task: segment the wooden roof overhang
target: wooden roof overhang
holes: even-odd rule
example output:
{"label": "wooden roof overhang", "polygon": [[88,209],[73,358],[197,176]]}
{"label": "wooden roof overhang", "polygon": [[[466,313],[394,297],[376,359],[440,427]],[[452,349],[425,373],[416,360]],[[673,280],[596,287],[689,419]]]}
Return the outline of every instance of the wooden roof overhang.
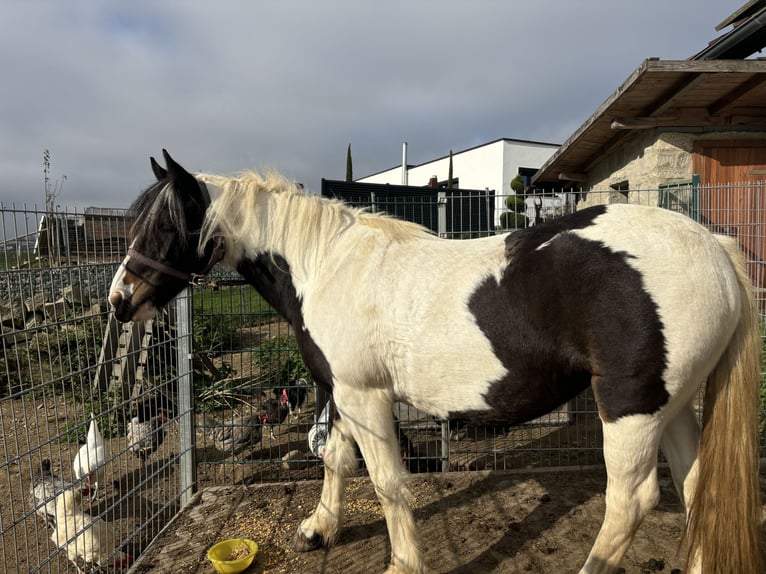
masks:
{"label": "wooden roof overhang", "polygon": [[564,143],[531,179],[534,186],[542,187],[546,184],[582,183],[587,181],[587,173],[597,160],[617,147],[621,141],[636,130],[659,128],[766,129],[766,60],[700,60],[666,61],[647,58],[624,82]]}

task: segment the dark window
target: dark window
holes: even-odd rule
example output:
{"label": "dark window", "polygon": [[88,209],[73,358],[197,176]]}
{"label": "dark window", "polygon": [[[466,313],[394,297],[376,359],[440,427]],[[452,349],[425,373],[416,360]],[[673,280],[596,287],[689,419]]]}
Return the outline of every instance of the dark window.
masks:
{"label": "dark window", "polygon": [[610,185],[611,190],[620,192],[626,199],[628,197],[629,187],[629,180],[624,180]]}
{"label": "dark window", "polygon": [[519,167],[518,172],[522,179],[524,186],[528,188],[531,186],[531,177],[539,170],[536,168],[531,168]]}

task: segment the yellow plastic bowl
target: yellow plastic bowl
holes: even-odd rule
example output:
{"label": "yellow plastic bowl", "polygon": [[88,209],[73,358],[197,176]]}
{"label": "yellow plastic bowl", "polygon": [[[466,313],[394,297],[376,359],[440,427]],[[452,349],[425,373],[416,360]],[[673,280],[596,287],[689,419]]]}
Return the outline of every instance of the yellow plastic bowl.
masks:
{"label": "yellow plastic bowl", "polygon": [[[216,544],[209,549],[207,553],[207,557],[217,572],[221,574],[239,574],[249,567],[253,561],[258,550],[258,544],[251,540],[242,538],[235,538],[222,541]],[[242,544],[248,545],[249,551],[249,555],[235,560],[226,560],[232,551]]]}

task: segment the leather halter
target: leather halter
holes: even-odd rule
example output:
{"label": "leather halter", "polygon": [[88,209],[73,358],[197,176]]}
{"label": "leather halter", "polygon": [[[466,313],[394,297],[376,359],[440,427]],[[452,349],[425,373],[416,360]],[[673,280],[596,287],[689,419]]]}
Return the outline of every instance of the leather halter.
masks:
{"label": "leather halter", "polygon": [[213,239],[213,249],[207,263],[201,271],[197,273],[190,273],[179,270],[169,266],[161,262],[150,258],[133,249],[132,247],[128,249],[128,256],[139,263],[168,276],[185,281],[192,285],[198,284],[216,264],[222,260],[225,254],[225,242],[223,236],[215,236]]}

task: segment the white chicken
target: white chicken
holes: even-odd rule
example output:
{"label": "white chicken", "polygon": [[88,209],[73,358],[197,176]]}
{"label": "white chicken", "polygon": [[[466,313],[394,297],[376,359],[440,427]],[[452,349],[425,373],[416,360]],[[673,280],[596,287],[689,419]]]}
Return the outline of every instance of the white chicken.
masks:
{"label": "white chicken", "polygon": [[91,420],[86,439],[86,443],[81,446],[73,461],[73,472],[76,479],[83,480],[86,487],[93,490],[92,494],[95,499],[97,495],[99,483],[104,483],[106,474],[106,455],[103,436],[100,431],[94,414],[91,412]]}
{"label": "white chicken", "polygon": [[65,549],[69,560],[74,563],[80,573],[98,572],[113,555],[114,567],[118,569],[127,568],[132,561],[132,556],[120,551],[116,551],[115,536],[112,525],[101,518],[83,512],[81,506],[81,490],[76,487],[65,490],[56,497],[55,512],[55,527],[50,539],[60,548]]}

